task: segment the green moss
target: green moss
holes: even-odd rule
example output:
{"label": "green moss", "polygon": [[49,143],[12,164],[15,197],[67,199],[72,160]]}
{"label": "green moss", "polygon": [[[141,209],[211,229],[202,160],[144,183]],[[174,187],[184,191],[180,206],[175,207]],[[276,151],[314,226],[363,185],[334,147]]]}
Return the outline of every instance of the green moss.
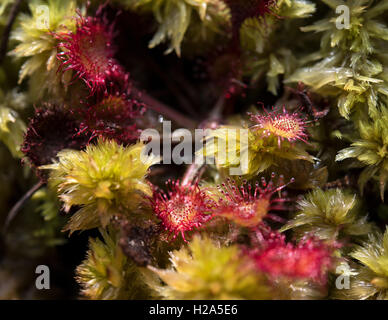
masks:
{"label": "green moss", "polygon": [[[71,80],[71,74],[67,72],[66,77],[61,77],[57,71],[59,67],[59,63],[56,56],[58,52],[57,47],[59,40],[55,38],[54,33],[66,32],[68,30],[74,30],[76,23],[75,19],[77,6],[76,1],[46,0],[31,2],[29,6],[30,14],[23,13],[19,16],[18,23],[19,26],[12,32],[11,37],[18,45],[9,53],[17,59],[23,59],[24,61],[19,73],[19,85],[28,75],[31,79],[30,84],[30,99],[36,100],[43,97],[46,92],[53,94],[59,98],[63,95],[63,85]],[[43,20],[41,6],[47,6],[48,20]]]}
{"label": "green moss", "polygon": [[229,23],[230,17],[229,10],[223,1],[219,0],[159,0],[155,1],[145,0],[119,0],[132,10],[143,12],[152,12],[159,26],[154,36],[149,43],[149,48],[153,48],[162,43],[168,42],[169,46],[165,53],[170,53],[174,50],[179,57],[181,54],[181,45],[184,40],[187,33],[191,34],[187,38],[195,39],[196,46],[200,45],[204,45],[209,38],[214,38],[215,35],[223,33],[225,28]]}
{"label": "green moss", "polygon": [[123,254],[118,244],[117,236],[115,236],[113,231],[108,232],[102,231],[103,240],[97,239],[89,239],[89,248],[86,259],[76,268],[76,280],[82,286],[81,294],[90,299],[95,300],[134,299],[145,299],[150,297],[139,268]]}
{"label": "green moss", "polygon": [[302,200],[298,201],[298,211],[294,217],[286,225],[281,228],[282,232],[293,228],[295,234],[300,238],[306,235],[311,234],[321,239],[328,240],[336,240],[345,237],[366,235],[372,231],[371,225],[366,220],[366,216],[360,216],[356,195],[350,193],[339,189],[331,189],[324,191],[320,189],[316,189],[305,196]]}
{"label": "green moss", "polygon": [[378,114],[372,119],[365,119],[357,121],[359,137],[354,138],[353,142],[350,147],[344,149],[339,152],[336,157],[336,161],[341,161],[347,159],[356,159],[365,167],[359,177],[358,183],[361,191],[363,190],[367,181],[375,177],[379,184],[381,198],[384,199],[384,193],[388,177],[388,109],[385,107],[376,113]]}
{"label": "green moss", "polygon": [[242,257],[237,246],[221,247],[214,243],[208,238],[195,237],[190,243],[188,248],[183,248],[177,251],[171,252],[170,260],[172,264],[171,268],[166,270],[151,268],[160,278],[166,285],[151,283],[151,286],[165,299],[267,299],[271,296],[269,287],[264,276],[257,272],[252,266],[250,261]]}
{"label": "green moss", "polygon": [[[305,32],[314,32],[321,33],[321,50],[306,57],[306,65],[300,68],[287,78],[286,82],[289,83],[301,81],[308,85],[313,90],[323,95],[330,95],[336,97],[338,107],[342,116],[349,118],[352,111],[368,111],[370,115],[375,114],[382,101],[387,97],[388,91],[385,67],[387,61],[384,56],[386,41],[388,37],[388,29],[379,17],[388,9],[386,1],[381,1],[374,5],[375,1],[367,0],[342,2],[341,0],[321,1],[326,3],[332,11],[327,18],[317,21],[312,25],[300,29]],[[338,28],[339,16],[335,11],[339,5],[347,5],[350,13],[349,28]]]}
{"label": "green moss", "polygon": [[49,182],[51,186],[57,190],[59,197],[64,204],[64,210],[68,212],[73,205],[82,207],[73,215],[65,229],[70,231],[90,229],[99,226],[106,227],[114,215],[120,214],[129,215],[139,207],[144,200],[145,195],[151,196],[151,189],[144,179],[148,169],[151,165],[159,160],[155,157],[141,157],[145,146],[141,143],[125,148],[112,141],[99,140],[97,145],[89,145],[85,151],[63,150],[58,155],[59,160],[53,164],[42,167],[51,170]]}
{"label": "green moss", "polygon": [[370,235],[369,240],[362,245],[357,247],[350,255],[353,259],[354,258],[357,262],[352,271],[353,276],[350,279],[350,288],[348,289],[337,290],[335,293],[335,298],[346,299],[388,299],[388,228],[384,234],[379,233]]}

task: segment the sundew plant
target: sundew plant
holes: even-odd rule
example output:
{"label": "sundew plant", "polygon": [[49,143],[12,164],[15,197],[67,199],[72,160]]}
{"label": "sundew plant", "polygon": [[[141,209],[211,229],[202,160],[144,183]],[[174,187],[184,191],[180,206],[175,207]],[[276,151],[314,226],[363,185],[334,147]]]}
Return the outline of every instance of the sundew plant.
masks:
{"label": "sundew plant", "polygon": [[[388,72],[388,0],[153,0],[1,0],[0,8],[0,299],[72,299],[115,300],[144,299],[223,300],[388,299]],[[30,275],[50,271],[50,290],[43,290]]]}

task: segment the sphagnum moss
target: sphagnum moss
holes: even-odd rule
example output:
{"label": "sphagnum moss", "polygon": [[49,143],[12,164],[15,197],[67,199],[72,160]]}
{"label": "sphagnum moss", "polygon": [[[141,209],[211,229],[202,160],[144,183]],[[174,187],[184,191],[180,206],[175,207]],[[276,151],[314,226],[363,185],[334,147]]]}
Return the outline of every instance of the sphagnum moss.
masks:
{"label": "sphagnum moss", "polygon": [[[29,2],[4,0],[0,6],[0,167],[0,221],[6,221],[2,231],[0,278],[0,298],[42,298],[45,290],[29,290],[31,274],[29,266],[37,261],[53,261],[67,279],[74,278],[80,284],[80,297],[88,299],[387,299],[387,267],[388,230],[383,235],[388,219],[384,197],[388,176],[387,157],[388,89],[386,44],[388,31],[385,21],[388,2],[381,0],[144,0],[85,1],[35,0]],[[348,267],[349,290],[337,290],[338,267]],[[196,127],[206,129],[204,143],[186,140]],[[69,268],[68,251],[73,257],[86,256],[76,270]],[[174,129],[189,126],[189,130],[162,133],[167,120],[172,120]],[[177,157],[185,155],[216,161],[188,163]],[[80,231],[90,239],[86,255],[82,240],[75,231]],[[158,163],[160,154],[168,161],[171,141],[173,164]],[[337,13],[340,8],[349,10],[349,22]],[[60,231],[71,231],[68,240]],[[148,129],[152,129],[153,151]],[[53,288],[62,285],[53,279]],[[60,291],[68,298],[67,287]],[[60,245],[69,246],[64,250],[57,250]]]}
{"label": "sphagnum moss", "polygon": [[158,162],[158,158],[152,156],[148,157],[142,153],[144,149],[144,144],[140,143],[127,147],[122,147],[114,141],[104,141],[100,139],[96,145],[90,145],[83,151],[65,150],[58,153],[58,160],[42,168],[51,170],[49,181],[50,185],[57,190],[59,197],[64,205],[64,209],[67,213],[74,206],[81,207],[71,218],[65,229],[70,231],[90,229],[99,226],[106,227],[114,216],[118,214],[128,215],[132,211],[136,211],[144,201],[144,197],[151,194],[151,189],[144,179],[150,166]]}

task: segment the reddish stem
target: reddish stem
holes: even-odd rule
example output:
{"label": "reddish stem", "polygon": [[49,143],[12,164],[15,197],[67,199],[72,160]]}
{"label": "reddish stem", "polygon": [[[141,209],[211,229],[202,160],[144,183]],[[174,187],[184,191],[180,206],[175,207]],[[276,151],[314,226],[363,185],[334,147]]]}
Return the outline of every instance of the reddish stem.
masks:
{"label": "reddish stem", "polygon": [[197,125],[196,122],[187,117],[179,112],[175,111],[170,107],[147,94],[142,92],[135,88],[132,88],[133,92],[138,96],[140,100],[146,104],[148,108],[157,112],[161,114],[183,126],[187,128],[196,128]]}

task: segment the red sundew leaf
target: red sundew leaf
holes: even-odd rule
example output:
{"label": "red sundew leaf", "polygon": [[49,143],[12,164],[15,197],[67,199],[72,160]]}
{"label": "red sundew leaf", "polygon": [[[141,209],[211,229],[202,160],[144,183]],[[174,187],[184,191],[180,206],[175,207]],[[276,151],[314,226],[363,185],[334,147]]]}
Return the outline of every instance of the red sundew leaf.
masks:
{"label": "red sundew leaf", "polygon": [[[257,226],[262,222],[265,217],[277,221],[281,218],[269,212],[275,210],[283,210],[284,208],[283,203],[288,200],[284,198],[273,198],[274,194],[281,191],[283,189],[290,183],[294,181],[293,179],[287,184],[280,182],[279,186],[275,186],[272,179],[267,183],[263,177],[261,183],[256,182],[254,186],[244,180],[241,186],[237,186],[237,184],[229,179],[219,187],[219,189],[223,197],[218,202],[217,207],[214,211],[214,215],[218,216],[222,216],[242,226],[252,228]],[[279,178],[282,182],[282,177]],[[275,176],[273,173],[272,178]]]}
{"label": "red sundew leaf", "polygon": [[135,123],[135,119],[142,116],[145,111],[145,106],[135,99],[129,97],[125,94],[109,94],[95,104],[79,110],[78,115],[80,119],[79,134],[88,133],[91,139],[99,137],[113,139],[118,143],[124,145],[128,145],[134,142],[139,138],[140,132]]}
{"label": "red sundew leaf", "polygon": [[21,149],[33,166],[37,167],[51,163],[59,151],[67,148],[72,149],[79,150],[86,146],[89,139],[87,135],[76,135],[79,124],[70,112],[64,108],[56,105],[50,105],[46,104],[41,108],[36,109],[33,117],[31,118]]}
{"label": "red sundew leaf", "polygon": [[258,17],[263,17],[267,14],[269,14],[272,12],[272,8],[276,5],[277,0],[224,0],[231,10],[232,20],[233,29],[235,34],[239,34],[238,33],[242,24],[247,18]]}
{"label": "red sundew leaf", "polygon": [[309,279],[320,284],[325,284],[327,281],[327,272],[332,267],[334,262],[333,253],[333,248],[319,240],[312,238],[307,238],[303,240],[297,245],[290,243],[286,243],[284,235],[277,234],[278,236],[273,237],[266,242],[266,246],[262,249],[256,249],[248,250],[248,254],[252,257],[256,264],[257,268],[274,278],[285,277],[291,279]]}
{"label": "red sundew leaf", "polygon": [[79,79],[85,82],[90,91],[90,95],[101,92],[105,93],[118,84],[126,85],[129,77],[123,68],[114,57],[115,49],[113,42],[114,35],[113,24],[110,24],[102,18],[92,17],[85,17],[80,14],[77,19],[77,26],[74,32],[59,33],[54,35],[59,41],[58,48],[59,52],[57,56],[61,63],[58,72],[65,72],[69,70],[74,71],[74,80]]}
{"label": "red sundew leaf", "polygon": [[302,116],[299,109],[292,113],[288,112],[284,107],[281,111],[273,110],[269,112],[264,108],[265,114],[255,114],[249,113],[251,120],[256,124],[252,129],[258,128],[263,129],[263,134],[267,136],[275,135],[278,138],[279,146],[280,147],[282,141],[285,139],[291,142],[294,142],[298,140],[308,143],[306,131],[307,123]]}
{"label": "red sundew leaf", "polygon": [[174,240],[180,233],[185,242],[185,232],[193,230],[195,228],[199,228],[213,217],[209,213],[215,204],[199,187],[197,183],[185,185],[181,185],[179,180],[173,181],[169,180],[166,184],[169,191],[166,192],[158,190],[154,190],[153,198],[151,200],[152,206],[155,213],[161,221],[166,230],[170,231],[173,235]]}

